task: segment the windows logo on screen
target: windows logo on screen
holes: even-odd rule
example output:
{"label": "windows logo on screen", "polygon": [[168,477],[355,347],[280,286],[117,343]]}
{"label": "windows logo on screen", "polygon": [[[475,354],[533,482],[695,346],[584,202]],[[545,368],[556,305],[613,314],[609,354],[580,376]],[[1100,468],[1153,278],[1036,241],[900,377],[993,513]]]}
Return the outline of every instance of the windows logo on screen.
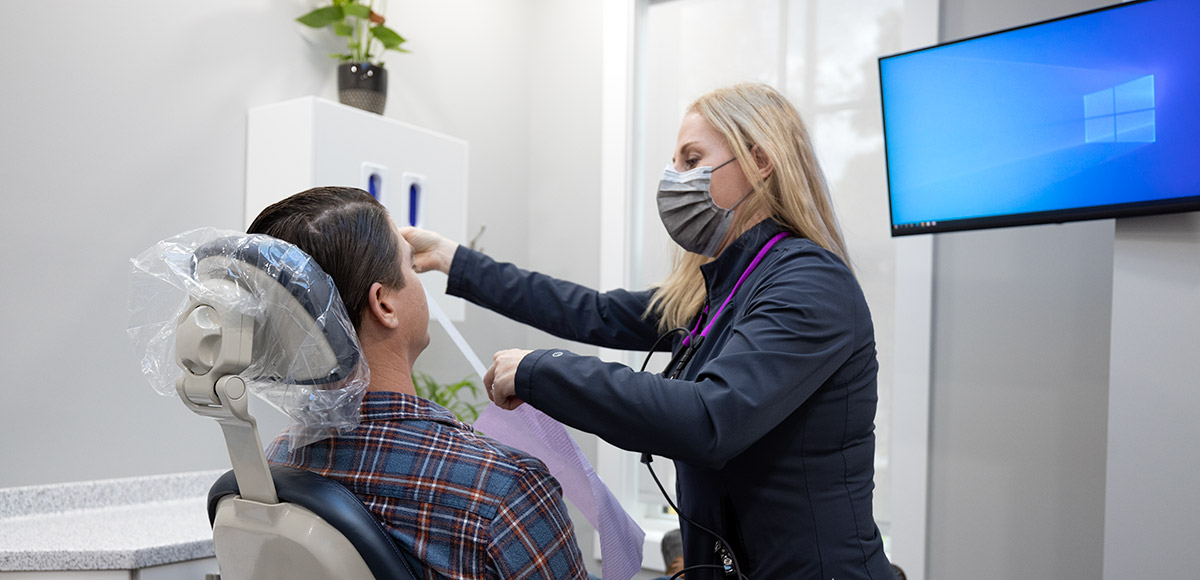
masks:
{"label": "windows logo on screen", "polygon": [[1154,76],[1149,75],[1104,90],[1084,95],[1085,139],[1086,143],[1152,143],[1156,141],[1155,114]]}

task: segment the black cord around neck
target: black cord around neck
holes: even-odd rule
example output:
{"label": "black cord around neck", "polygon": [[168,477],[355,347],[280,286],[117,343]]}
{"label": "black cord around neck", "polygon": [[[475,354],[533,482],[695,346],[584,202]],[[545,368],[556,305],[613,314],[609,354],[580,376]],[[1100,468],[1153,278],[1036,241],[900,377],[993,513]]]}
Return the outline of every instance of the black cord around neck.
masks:
{"label": "black cord around neck", "polygon": [[655,353],[657,348],[665,338],[678,333],[688,334],[688,330],[683,327],[677,327],[660,334],[659,336],[652,345],[647,355],[644,360],[639,372],[645,372],[645,370],[648,365],[650,359]]}
{"label": "black cord around neck", "polygon": [[[731,545],[721,536],[715,532],[699,524],[684,514],[673,501],[666,491],[660,480],[650,464],[652,460],[651,454],[643,452],[641,462],[645,464],[657,486],[670,507],[684,520],[693,526],[707,533],[716,539],[729,557],[733,572],[738,580],[749,580],[747,576],[742,573]],[[644,372],[650,360],[657,348],[665,338],[679,333],[688,334],[688,330],[682,327],[678,327],[662,333],[652,345],[639,371]],[[670,578],[677,578],[686,571],[707,568],[717,568],[726,571],[726,566],[719,564],[697,564],[685,568]]]}

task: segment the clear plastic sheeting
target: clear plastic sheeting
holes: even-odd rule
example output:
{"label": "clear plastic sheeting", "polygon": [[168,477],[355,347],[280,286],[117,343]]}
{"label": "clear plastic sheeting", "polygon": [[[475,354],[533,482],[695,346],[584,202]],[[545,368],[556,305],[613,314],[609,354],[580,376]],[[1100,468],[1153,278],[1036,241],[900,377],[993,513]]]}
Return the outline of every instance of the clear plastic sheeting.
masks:
{"label": "clear plastic sheeting", "polygon": [[[184,372],[193,377],[208,374],[238,374],[246,383],[249,391],[292,418],[287,432],[293,449],[358,426],[361,402],[369,381],[369,372],[354,329],[331,278],[307,254],[292,244],[268,236],[203,228],[162,240],[132,260],[129,336],[135,347],[143,374],[158,393],[169,396],[185,396],[198,403],[195,394],[182,392]],[[227,350],[220,342],[236,340],[236,332],[253,320],[252,341],[248,363],[221,364]],[[187,346],[182,356],[176,352],[178,339]],[[179,328],[188,328],[181,338]]]}

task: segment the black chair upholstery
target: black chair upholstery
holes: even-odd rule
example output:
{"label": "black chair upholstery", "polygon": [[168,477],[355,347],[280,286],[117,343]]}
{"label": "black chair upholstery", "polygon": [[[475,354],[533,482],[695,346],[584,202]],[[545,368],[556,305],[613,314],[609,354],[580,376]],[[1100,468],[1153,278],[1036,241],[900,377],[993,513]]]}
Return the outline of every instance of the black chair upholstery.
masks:
{"label": "black chair upholstery", "polygon": [[[359,498],[339,483],[315,473],[292,467],[272,465],[270,469],[280,501],[298,505],[311,511],[333,526],[353,544],[376,579],[417,580],[416,576],[404,554]],[[218,502],[225,496],[239,494],[235,473],[231,470],[221,476],[210,489],[208,497],[208,513],[211,525],[215,519]]]}

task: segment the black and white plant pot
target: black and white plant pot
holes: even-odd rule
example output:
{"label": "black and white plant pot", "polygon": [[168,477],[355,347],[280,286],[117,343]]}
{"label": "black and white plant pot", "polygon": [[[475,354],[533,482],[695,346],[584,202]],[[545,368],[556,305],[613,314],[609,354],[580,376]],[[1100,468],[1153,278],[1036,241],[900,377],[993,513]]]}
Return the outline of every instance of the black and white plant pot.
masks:
{"label": "black and white plant pot", "polygon": [[386,104],[387,88],[387,70],[382,67],[365,62],[341,63],[338,68],[338,97],[340,102],[344,104],[382,115]]}

